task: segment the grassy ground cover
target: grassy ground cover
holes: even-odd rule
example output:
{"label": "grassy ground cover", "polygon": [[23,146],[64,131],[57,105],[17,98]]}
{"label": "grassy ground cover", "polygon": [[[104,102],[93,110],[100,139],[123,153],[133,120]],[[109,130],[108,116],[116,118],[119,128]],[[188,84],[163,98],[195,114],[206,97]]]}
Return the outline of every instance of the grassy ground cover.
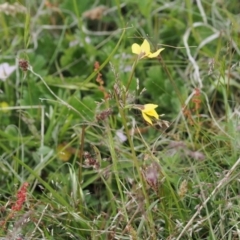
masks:
{"label": "grassy ground cover", "polygon": [[125,0],[101,0],[95,1],[73,0],[27,1],[0,1],[0,197],[0,239],[103,239],[167,239],[171,240],[204,239],[213,240],[240,239],[239,195],[240,133],[239,117],[240,113],[239,97],[240,81],[240,27],[239,14],[240,4],[239,0]]}

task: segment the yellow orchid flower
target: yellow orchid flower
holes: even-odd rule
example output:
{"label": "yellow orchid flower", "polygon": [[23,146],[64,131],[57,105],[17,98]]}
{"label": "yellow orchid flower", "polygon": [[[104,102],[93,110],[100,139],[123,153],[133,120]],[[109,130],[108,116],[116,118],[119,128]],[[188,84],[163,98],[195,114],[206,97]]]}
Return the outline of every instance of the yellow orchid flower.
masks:
{"label": "yellow orchid flower", "polygon": [[139,110],[140,110],[145,121],[149,123],[151,125],[153,125],[152,122],[151,118],[154,118],[158,120],[159,118],[159,116],[155,109],[156,108],[159,106],[155,104],[146,104],[144,105],[134,105],[131,107]]}
{"label": "yellow orchid flower", "polygon": [[152,125],[152,121],[150,117],[154,117],[155,119],[159,119],[159,115],[157,113],[155,109],[156,108],[159,106],[155,104],[145,104],[144,106],[143,104],[143,109],[141,109],[142,115],[145,121]]}
{"label": "yellow orchid flower", "polygon": [[133,53],[138,55],[139,57],[139,59],[145,58],[145,57],[149,58],[153,58],[157,57],[160,53],[160,52],[164,50],[164,48],[159,49],[155,52],[152,53],[150,50],[150,45],[149,43],[145,38],[141,46],[135,43],[132,46],[132,51]]}

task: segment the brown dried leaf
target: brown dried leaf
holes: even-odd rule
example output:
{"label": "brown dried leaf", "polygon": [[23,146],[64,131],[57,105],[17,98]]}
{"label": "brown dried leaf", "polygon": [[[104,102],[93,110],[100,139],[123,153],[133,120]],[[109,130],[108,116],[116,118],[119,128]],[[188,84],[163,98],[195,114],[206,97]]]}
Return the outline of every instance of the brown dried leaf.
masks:
{"label": "brown dried leaf", "polygon": [[99,6],[97,7],[92,9],[84,12],[83,15],[84,18],[87,18],[93,20],[100,20],[102,17],[104,13],[108,8],[105,6]]}

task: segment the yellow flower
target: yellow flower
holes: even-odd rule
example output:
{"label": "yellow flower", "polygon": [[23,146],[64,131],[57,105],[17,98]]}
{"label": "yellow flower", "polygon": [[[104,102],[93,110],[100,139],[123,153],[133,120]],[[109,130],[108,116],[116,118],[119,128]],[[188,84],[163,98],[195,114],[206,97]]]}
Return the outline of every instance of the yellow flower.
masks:
{"label": "yellow flower", "polygon": [[160,53],[160,52],[164,50],[164,48],[159,49],[155,52],[153,54],[150,50],[150,46],[149,42],[145,39],[142,44],[141,46],[135,43],[132,46],[132,52],[135,54],[139,55],[139,59],[145,58],[145,57],[149,58],[153,58],[157,57]]}
{"label": "yellow flower", "polygon": [[152,104],[145,104],[143,107],[143,109],[141,109],[142,115],[145,121],[152,125],[152,121],[150,117],[154,117],[155,119],[159,119],[159,115],[157,113],[155,109],[156,107],[157,109],[158,105]]}
{"label": "yellow flower", "polygon": [[159,119],[159,115],[157,113],[155,109],[156,108],[159,106],[155,104],[146,104],[144,105],[134,105],[131,107],[139,110],[142,112],[142,115],[145,121],[149,123],[151,125],[152,125],[152,121],[151,118],[154,118],[158,120]]}

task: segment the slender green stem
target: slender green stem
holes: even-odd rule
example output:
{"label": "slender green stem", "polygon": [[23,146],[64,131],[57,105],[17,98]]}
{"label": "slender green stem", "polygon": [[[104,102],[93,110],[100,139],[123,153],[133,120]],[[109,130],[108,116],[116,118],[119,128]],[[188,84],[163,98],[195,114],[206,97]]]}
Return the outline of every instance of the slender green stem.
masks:
{"label": "slender green stem", "polygon": [[124,210],[124,214],[126,222],[128,222],[128,216],[126,211],[125,204],[122,187],[121,185],[121,181],[119,176],[118,167],[118,160],[116,155],[116,151],[114,147],[114,142],[113,137],[112,135],[110,126],[109,125],[106,127],[107,131],[109,147],[110,152],[113,164],[113,169],[116,180],[117,185],[119,193],[121,197],[122,207],[123,212]]}
{"label": "slender green stem", "polygon": [[[79,185],[80,187],[81,186],[82,180],[82,171],[83,159],[84,143],[85,134],[86,126],[84,125],[82,126],[81,139],[80,155],[79,160],[79,171],[78,173]],[[79,193],[79,198],[80,200],[79,205],[79,209],[81,213],[82,210],[82,205],[83,207],[82,200],[81,192],[80,192]],[[79,186],[79,192],[80,190],[80,188]]]}
{"label": "slender green stem", "polygon": [[[121,199],[122,206],[121,206],[124,212],[124,214],[126,222],[128,221],[128,216],[126,211],[125,204],[122,187],[121,185],[121,181],[119,176],[118,167],[118,161],[115,148],[114,145],[114,141],[111,130],[111,123],[107,122],[106,125],[107,134],[108,138],[109,148],[113,164],[113,169],[117,185],[118,189]],[[109,101],[105,101],[106,109],[110,108],[109,107]]]}
{"label": "slender green stem", "polygon": [[125,25],[125,22],[123,17],[121,13],[121,5],[119,0],[115,0],[115,1],[117,8],[118,13],[121,23],[122,27],[126,26]]}
{"label": "slender green stem", "polygon": [[123,94],[123,102],[125,106],[127,96],[129,89],[131,83],[133,78],[134,73],[138,60],[138,59],[134,61],[132,68],[132,70],[129,77],[126,87],[125,92]]}
{"label": "slender green stem", "polygon": [[[146,203],[146,208],[147,210],[150,209],[149,199],[148,195],[146,191],[146,185],[143,178],[141,171],[139,162],[138,161],[134,147],[134,144],[129,131],[126,120],[126,115],[125,113],[126,109],[124,109],[121,107],[116,93],[115,92],[115,96],[119,111],[122,121],[127,137],[128,141],[130,146],[133,163],[135,168],[136,168],[140,181],[143,193]],[[153,218],[151,212],[147,212],[149,213],[148,216],[150,219],[150,223],[151,233],[156,237],[155,235]]]}

